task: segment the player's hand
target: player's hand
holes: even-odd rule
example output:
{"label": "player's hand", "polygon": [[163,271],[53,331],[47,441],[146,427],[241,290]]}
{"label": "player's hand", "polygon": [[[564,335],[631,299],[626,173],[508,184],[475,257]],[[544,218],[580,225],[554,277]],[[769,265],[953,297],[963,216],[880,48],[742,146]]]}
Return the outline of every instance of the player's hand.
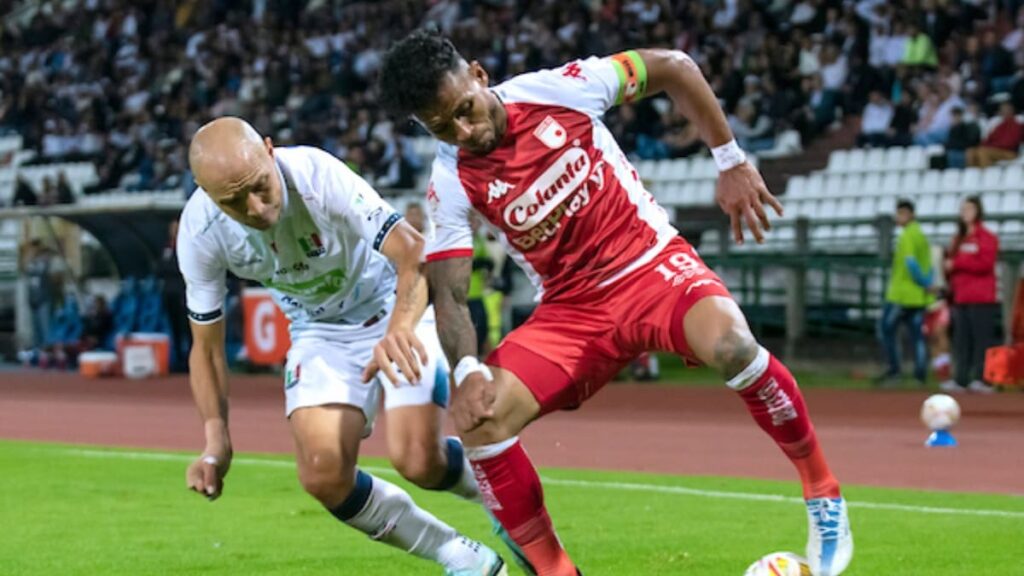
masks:
{"label": "player's hand", "polygon": [[719,174],[716,192],[716,201],[724,212],[729,215],[735,241],[739,244],[744,243],[743,222],[750,231],[757,242],[762,243],[764,239],[764,232],[772,228],[764,204],[770,205],[779,216],[783,215],[782,205],[768,190],[760,174],[754,166],[747,161]]}
{"label": "player's hand", "polygon": [[484,374],[477,372],[466,376],[461,386],[457,387],[454,392],[450,412],[457,429],[460,433],[470,432],[478,427],[486,420],[494,416],[494,405],[496,397],[496,387],[494,381],[488,378]]}
{"label": "player's hand", "polygon": [[223,450],[207,450],[188,467],[186,474],[187,485],[189,489],[205,496],[211,501],[215,500],[223,493],[224,483],[224,478],[229,470],[233,452],[229,449]]}
{"label": "player's hand", "polygon": [[382,370],[389,379],[396,386],[400,385],[400,381],[394,367],[396,363],[398,368],[407,378],[410,383],[414,385],[419,384],[422,374],[422,367],[427,361],[427,353],[425,347],[415,334],[414,330],[405,328],[390,328],[383,339],[374,347],[373,359],[363,372],[363,382],[367,383],[375,376],[377,372]]}

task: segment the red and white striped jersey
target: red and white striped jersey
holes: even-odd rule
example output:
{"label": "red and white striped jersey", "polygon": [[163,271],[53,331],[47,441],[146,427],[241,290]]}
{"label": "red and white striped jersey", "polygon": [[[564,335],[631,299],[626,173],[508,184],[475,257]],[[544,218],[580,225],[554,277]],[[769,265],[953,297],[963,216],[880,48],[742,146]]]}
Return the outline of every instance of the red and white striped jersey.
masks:
{"label": "red and white striped jersey", "polygon": [[[472,233],[468,219],[473,208],[501,232],[501,239],[508,252],[532,279],[544,301],[573,299],[597,287],[609,285],[655,257],[678,232],[671,226],[667,213],[654,200],[600,118],[609,107],[631,99],[636,92],[636,71],[627,67],[639,57],[635,54],[575,61],[558,68],[520,75],[493,88],[508,113],[507,131],[499,147],[482,157],[445,144],[440,144],[426,195],[435,227],[427,249],[427,261],[472,255]],[[642,68],[640,81],[647,82]]]}

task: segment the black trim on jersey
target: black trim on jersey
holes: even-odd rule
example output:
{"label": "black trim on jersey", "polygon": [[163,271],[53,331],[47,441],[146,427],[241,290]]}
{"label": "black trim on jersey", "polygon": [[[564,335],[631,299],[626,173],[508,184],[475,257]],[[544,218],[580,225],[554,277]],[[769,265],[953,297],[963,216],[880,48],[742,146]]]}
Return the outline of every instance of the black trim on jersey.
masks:
{"label": "black trim on jersey", "polygon": [[386,220],[374,239],[373,245],[373,249],[379,251],[390,230],[403,218],[399,213],[395,212]]}
{"label": "black trim on jersey", "polygon": [[191,310],[186,311],[190,320],[198,324],[209,324],[215,322],[223,317],[223,309],[218,309],[213,311],[205,313],[197,313]]}

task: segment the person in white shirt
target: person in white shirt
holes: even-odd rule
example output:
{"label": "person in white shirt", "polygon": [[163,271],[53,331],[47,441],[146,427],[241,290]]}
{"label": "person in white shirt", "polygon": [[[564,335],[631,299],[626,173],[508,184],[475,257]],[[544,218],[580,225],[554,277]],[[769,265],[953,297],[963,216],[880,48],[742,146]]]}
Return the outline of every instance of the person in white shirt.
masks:
{"label": "person in white shirt", "polygon": [[857,142],[858,146],[886,146],[889,141],[889,131],[894,113],[893,106],[882,94],[879,90],[872,90],[869,95],[869,101],[862,113],[862,121],[861,132],[858,136]]}
{"label": "person in white shirt", "polygon": [[383,392],[391,459],[400,474],[423,488],[450,491],[466,499],[480,501],[479,488],[458,439],[442,439],[441,422],[448,400],[448,368],[432,323],[419,323],[427,304],[427,285],[420,271],[424,239],[363,180],[328,153],[309,147],[276,148],[242,119],[219,118],[196,131],[188,156],[200,192],[192,195],[183,212],[178,235],[179,265],[186,282],[186,300],[194,342],[189,361],[192,393],[204,423],[206,448],[186,472],[188,487],[212,500],[220,496],[233,454],[228,424],[228,394],[223,315],[226,272],[264,284],[291,323],[284,391],[288,421],[295,439],[298,474],[303,487],[339,520],[377,540],[441,565],[451,576],[494,576],[506,574],[504,562],[491,550],[458,534],[454,529],[418,507],[404,490],[355,467],[360,443],[372,430],[374,417]]}

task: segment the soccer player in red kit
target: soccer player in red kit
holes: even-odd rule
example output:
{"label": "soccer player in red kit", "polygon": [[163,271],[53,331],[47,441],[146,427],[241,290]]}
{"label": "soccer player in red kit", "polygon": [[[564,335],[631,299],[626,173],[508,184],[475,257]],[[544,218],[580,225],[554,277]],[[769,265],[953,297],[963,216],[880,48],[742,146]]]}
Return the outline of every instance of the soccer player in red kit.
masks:
{"label": "soccer player in red kit", "polygon": [[[421,29],[394,45],[385,57],[380,76],[380,100],[391,113],[415,118],[440,140],[427,195],[435,227],[426,255],[441,341],[453,364],[456,386],[451,411],[490,512],[502,524],[533,572],[543,576],[577,575],[577,569],[562,546],[544,506],[541,482],[517,436],[527,424],[551,411],[576,407],[603,387],[623,367],[643,351],[666,350],[717,369],[744,401],[757,424],[771,436],[799,471],[809,517],[808,559],[815,576],[834,576],[847,568],[853,549],[846,504],[819,445],[799,388],[788,369],[755,341],[742,312],[720,280],[671,225],[600,118],[608,108],[665,91],[677,109],[698,126],[719,167],[717,202],[730,215],[736,241],[743,242],[742,222],[759,242],[770,225],[764,206],[782,209],[736,144],[716,98],[695,63],[683,52],[652,49],[574,61],[559,68],[520,75],[492,88],[485,70],[475,61],[467,63],[445,37]],[[541,301],[529,321],[515,330],[481,364],[466,303],[473,253],[469,216],[474,209],[498,229],[505,248],[537,285]]]}

